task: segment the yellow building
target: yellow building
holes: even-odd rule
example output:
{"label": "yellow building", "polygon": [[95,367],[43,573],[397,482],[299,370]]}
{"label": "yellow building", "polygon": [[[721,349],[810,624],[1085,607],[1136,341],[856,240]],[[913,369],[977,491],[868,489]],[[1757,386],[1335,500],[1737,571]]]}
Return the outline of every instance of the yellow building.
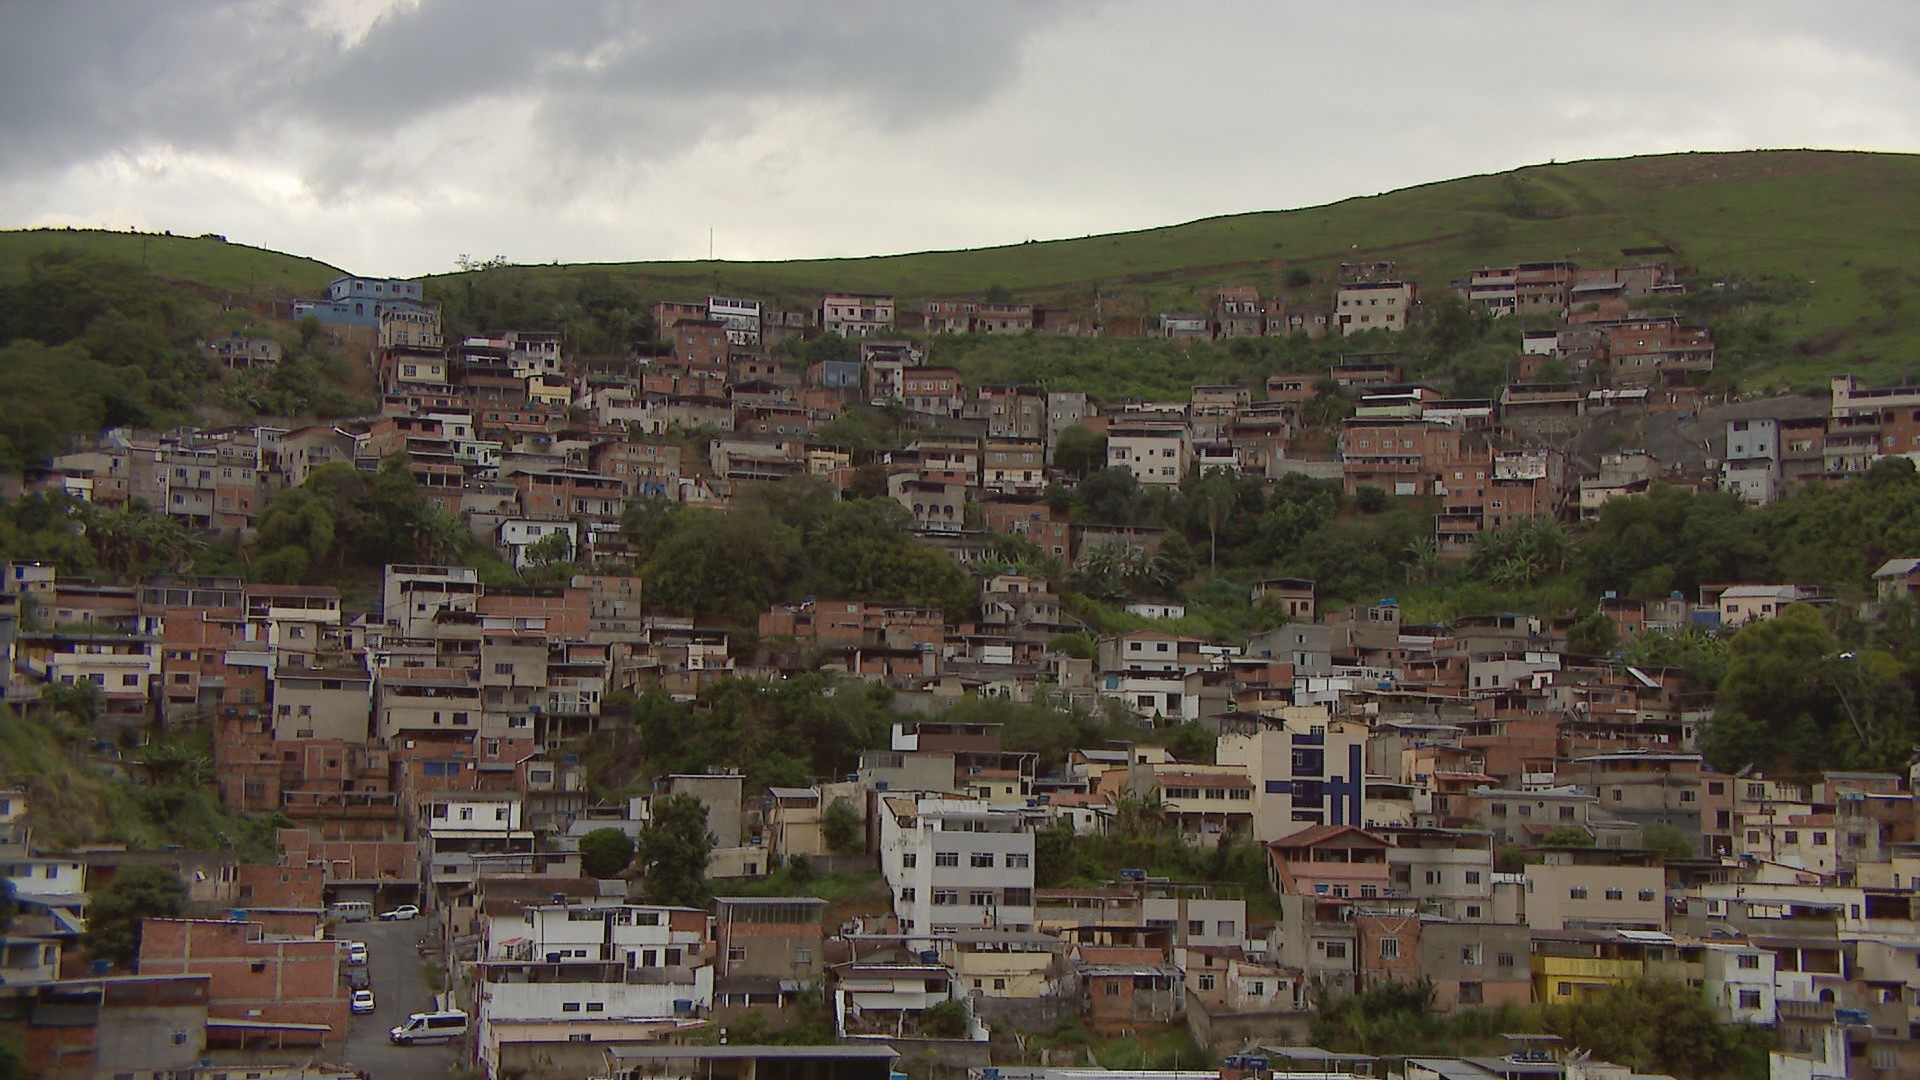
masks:
{"label": "yellow building", "polygon": [[1534,1003],[1552,1005],[1583,1001],[1612,987],[1633,982],[1647,975],[1650,963],[1661,967],[1677,959],[1678,949],[1672,938],[1665,933],[1646,931],[1563,931],[1534,931],[1531,964]]}
{"label": "yellow building", "polygon": [[959,988],[985,997],[1032,1000],[1059,994],[1066,971],[1063,939],[1045,933],[986,930],[959,931],[941,942],[944,962],[954,971]]}

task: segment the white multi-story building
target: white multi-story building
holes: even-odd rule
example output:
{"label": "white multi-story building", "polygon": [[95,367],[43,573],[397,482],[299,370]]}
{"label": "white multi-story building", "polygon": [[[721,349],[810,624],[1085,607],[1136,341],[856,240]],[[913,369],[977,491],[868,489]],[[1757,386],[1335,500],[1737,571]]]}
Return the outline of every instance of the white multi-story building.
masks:
{"label": "white multi-story building", "polygon": [[758,346],[761,337],[762,305],[760,301],[752,299],[709,296],[707,300],[708,317],[724,326],[730,345],[744,347]]}
{"label": "white multi-story building", "polygon": [[1244,765],[1253,783],[1254,836],[1263,843],[1283,838],[1317,824],[1364,825],[1364,789],[1367,730],[1365,724],[1327,719],[1323,710],[1308,705],[1286,708],[1282,715],[1242,719],[1222,724],[1216,755],[1218,763]]}
{"label": "white multi-story building", "polygon": [[677,1029],[702,1023],[712,1007],[714,966],[706,912],[694,909],[612,903],[536,905],[487,922],[480,960],[474,965],[474,1018],[478,1049],[489,1075],[500,1075],[505,1055],[528,1053],[531,1044],[656,1039]]}
{"label": "white multi-story building", "polygon": [[1418,302],[1418,288],[1411,283],[1392,281],[1349,282],[1338,290],[1336,298],[1336,314],[1342,335],[1347,336],[1371,329],[1382,329],[1395,332],[1405,329],[1414,308]]}
{"label": "white multi-story building", "polygon": [[1110,424],[1108,431],[1107,465],[1111,468],[1128,468],[1140,484],[1179,485],[1192,465],[1192,445],[1185,423],[1153,422],[1115,422]]}
{"label": "white multi-story building", "polygon": [[578,524],[572,521],[535,520],[529,519],[508,519],[501,522],[497,531],[498,545],[517,569],[527,569],[532,563],[527,550],[557,533],[566,535],[567,540],[561,561],[571,561],[578,546]]}
{"label": "white multi-story building", "polygon": [[528,871],[533,869],[534,833],[524,822],[521,795],[501,792],[436,793],[421,802],[418,838],[424,888],[469,884],[483,872]]}
{"label": "white multi-story building", "polygon": [[1780,493],[1782,470],[1777,422],[1769,417],[1727,420],[1726,451],[1721,467],[1722,488],[1737,494],[1749,504],[1760,505],[1773,501]]}
{"label": "white multi-story building", "polygon": [[1749,944],[1707,943],[1703,953],[1703,989],[1723,1022],[1770,1026],[1778,1020],[1775,983],[1777,958],[1775,952]]}
{"label": "white multi-story building", "polygon": [[382,594],[382,616],[390,631],[401,637],[431,637],[435,615],[442,609],[472,611],[480,592],[476,569],[472,567],[391,564],[385,567]]}
{"label": "white multi-story building", "polygon": [[1022,811],[969,800],[928,797],[892,796],[884,799],[880,816],[880,861],[903,932],[924,943],[915,947],[932,949],[934,940],[961,930],[989,928],[1022,931],[1033,929],[1034,834]]}

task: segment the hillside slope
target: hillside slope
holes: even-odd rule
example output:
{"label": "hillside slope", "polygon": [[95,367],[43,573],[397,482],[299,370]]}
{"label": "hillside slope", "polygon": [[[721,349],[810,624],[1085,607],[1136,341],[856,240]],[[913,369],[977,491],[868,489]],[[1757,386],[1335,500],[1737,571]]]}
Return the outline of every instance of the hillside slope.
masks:
{"label": "hillside slope", "polygon": [[342,271],[312,259],[229,242],[214,236],[193,237],[93,230],[35,229],[0,231],[0,283],[24,277],[29,259],[46,251],[67,250],[144,267],[159,277],[260,299],[315,294]]}
{"label": "hillside slope", "polygon": [[[996,284],[1027,300],[1091,308],[1096,284],[1107,313],[1207,306],[1212,288],[1227,282],[1258,285],[1264,294],[1321,293],[1342,260],[1390,260],[1431,291],[1481,266],[1561,256],[1598,264],[1618,259],[1621,248],[1667,244],[1676,264],[1707,280],[1768,284],[1772,297],[1790,302],[1780,313],[1784,333],[1808,344],[1804,361],[1776,374],[1797,379],[1841,365],[1896,378],[1920,350],[1920,156],[1812,150],[1682,154],[1555,164],[1442,182],[1306,209],[1227,216],[1138,232],[962,251],[790,262],[655,262],[507,268],[520,289],[561,291],[577,274],[602,273],[629,284],[647,298],[729,292],[762,296],[777,304],[804,306],[828,289],[892,293],[906,302],[929,296],[978,295]],[[1307,269],[1321,285],[1291,291],[1283,284],[1291,270]],[[445,275],[428,281],[446,292],[465,275]]]}
{"label": "hillside slope", "polygon": [[[1215,285],[1253,283],[1266,294],[1323,297],[1342,260],[1390,260],[1431,292],[1479,266],[1559,256],[1596,264],[1618,259],[1621,248],[1665,244],[1708,294],[1716,280],[1742,287],[1721,291],[1722,307],[1759,303],[1793,348],[1762,370],[1741,372],[1748,383],[1817,383],[1824,372],[1846,368],[1879,380],[1905,378],[1920,352],[1920,155],[1787,150],[1651,156],[1545,165],[1442,182],[1305,209],[1226,216],[1144,231],[971,250],[784,262],[645,262],[516,267],[429,277],[429,294],[456,304],[476,287],[511,292],[528,319],[554,319],[588,275],[647,300],[721,292],[755,295],[781,307],[811,307],[825,290],[888,292],[908,303],[930,296],[978,295],[997,285],[1024,300],[1092,310],[1096,296],[1107,314],[1205,307]],[[34,229],[0,233],[0,281],[18,274],[33,251],[76,246],[149,267],[164,277],[260,296],[313,291],[338,271],[319,262],[210,239]],[[1317,284],[1290,290],[1284,282],[1303,269]]]}

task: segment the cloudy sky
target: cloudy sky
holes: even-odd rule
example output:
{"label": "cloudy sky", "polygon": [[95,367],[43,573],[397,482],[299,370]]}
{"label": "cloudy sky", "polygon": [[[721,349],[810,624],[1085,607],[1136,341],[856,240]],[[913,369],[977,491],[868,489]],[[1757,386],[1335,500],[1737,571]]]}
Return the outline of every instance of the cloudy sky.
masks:
{"label": "cloudy sky", "polygon": [[359,273],[407,275],[449,270],[460,253],[526,262],[701,258],[747,258],[819,257],[975,246],[1139,228],[1246,210],[1286,208],[1544,161],[1678,150],[1801,146],[1920,151],[1920,4],[1905,0],[1614,3],[1585,5],[1369,0],[1365,3],[1217,2],[747,0],[702,4],[486,0],[314,0],[244,3],[203,0],[0,0],[0,226],[66,225],[202,232],[312,256]]}

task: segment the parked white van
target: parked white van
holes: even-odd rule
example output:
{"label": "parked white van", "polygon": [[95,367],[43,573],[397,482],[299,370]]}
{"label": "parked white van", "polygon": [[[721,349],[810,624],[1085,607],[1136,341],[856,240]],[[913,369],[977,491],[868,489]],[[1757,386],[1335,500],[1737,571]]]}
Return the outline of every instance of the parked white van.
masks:
{"label": "parked white van", "polygon": [[356,922],[369,921],[373,916],[373,906],[370,901],[352,900],[334,901],[329,907],[329,915],[334,919],[341,922]]}
{"label": "parked white van", "polygon": [[465,1035],[468,1029],[468,1015],[459,1009],[411,1014],[404,1024],[390,1029],[389,1036],[393,1043],[404,1045],[452,1040]]}

